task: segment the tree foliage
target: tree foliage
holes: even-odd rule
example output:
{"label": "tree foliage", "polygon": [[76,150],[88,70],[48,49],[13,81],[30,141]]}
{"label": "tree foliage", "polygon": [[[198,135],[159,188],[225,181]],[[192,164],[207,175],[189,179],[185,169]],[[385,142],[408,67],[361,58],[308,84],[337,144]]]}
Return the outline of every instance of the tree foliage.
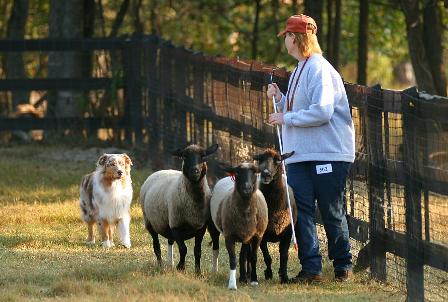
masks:
{"label": "tree foliage", "polygon": [[[337,61],[344,78],[356,83],[358,51],[358,29],[360,0],[337,1],[333,0],[225,0],[201,0],[191,1],[169,0],[84,0],[94,2],[93,37],[100,37],[130,34],[138,30],[159,35],[175,44],[211,55],[219,55],[249,59],[290,67],[295,64],[294,60],[286,54],[282,39],[276,37],[277,32],[283,28],[286,20],[290,15],[304,12],[306,8],[310,12],[322,10],[322,14],[318,16],[320,27],[318,33],[325,56],[331,55],[333,59],[335,55],[328,52],[333,48],[328,43],[328,32],[336,29],[328,24],[335,16],[330,16],[326,8],[328,3],[339,3],[340,9],[340,28],[339,46]],[[385,87],[397,87],[393,77],[393,68],[401,63],[410,61],[405,18],[403,7],[408,1],[380,0],[369,0],[367,84],[381,83]],[[49,36],[49,0],[30,0],[28,16],[25,33],[25,38],[43,38]],[[415,0],[422,5],[433,2],[438,4],[442,28],[441,35],[442,46],[447,49],[448,15],[443,0]],[[6,13],[0,16],[0,35],[5,37],[7,21],[11,13],[12,1],[0,0],[0,9]],[[446,51],[441,61],[446,61],[447,56]]]}

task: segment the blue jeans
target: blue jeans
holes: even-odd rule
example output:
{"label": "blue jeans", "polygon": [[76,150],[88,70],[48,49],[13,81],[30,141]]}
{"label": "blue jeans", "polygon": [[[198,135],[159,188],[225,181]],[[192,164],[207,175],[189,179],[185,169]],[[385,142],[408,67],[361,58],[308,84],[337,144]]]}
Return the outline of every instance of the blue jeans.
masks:
{"label": "blue jeans", "polygon": [[352,267],[352,255],[350,251],[349,234],[345,211],[343,203],[343,198],[345,183],[351,164],[347,162],[340,162],[334,161],[328,162],[310,161],[288,164],[287,167],[288,183],[293,190],[298,210],[298,220],[296,226],[296,235],[299,251],[299,257],[302,267],[302,271],[314,274],[322,274],[322,257],[319,251],[319,242],[316,229],[315,221],[316,199],[321,214],[328,242],[329,259],[333,260],[334,271],[350,270]]}

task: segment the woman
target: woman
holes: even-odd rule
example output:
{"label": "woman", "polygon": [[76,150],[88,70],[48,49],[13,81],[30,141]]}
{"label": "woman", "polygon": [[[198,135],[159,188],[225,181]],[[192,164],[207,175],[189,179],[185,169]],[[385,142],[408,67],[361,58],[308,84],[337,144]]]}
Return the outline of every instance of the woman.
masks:
{"label": "woman", "polygon": [[285,45],[289,55],[297,59],[298,63],[290,78],[287,92],[284,96],[275,83],[270,84],[267,91],[268,98],[275,97],[276,103],[279,113],[274,113],[269,116],[269,123],[282,126],[283,152],[295,151],[294,155],[286,160],[289,185],[293,188],[298,210],[298,222],[296,226],[296,234],[299,247],[299,257],[302,268],[300,272],[292,281],[297,282],[322,281],[322,258],[319,251],[319,242],[316,231],[315,218],[316,199],[321,214],[328,240],[329,257],[333,262],[335,279],[339,281],[348,280],[352,273],[352,256],[350,252],[349,236],[343,201],[345,182],[349,169],[355,158],[354,129],[345,88],[340,75],[323,56],[316,36],[317,28],[315,21],[307,15],[294,15],[287,20],[286,29],[277,35],[285,38]]}

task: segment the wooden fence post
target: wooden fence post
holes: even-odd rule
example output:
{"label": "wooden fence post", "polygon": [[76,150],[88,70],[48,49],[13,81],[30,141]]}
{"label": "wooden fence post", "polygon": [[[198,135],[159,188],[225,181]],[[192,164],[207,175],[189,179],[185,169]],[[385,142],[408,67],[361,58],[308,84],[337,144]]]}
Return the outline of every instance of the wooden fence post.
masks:
{"label": "wooden fence post", "polygon": [[147,68],[144,69],[146,73],[144,78],[146,79],[145,87],[148,89],[148,100],[149,104],[147,105],[148,111],[148,120],[144,123],[144,127],[148,129],[149,135],[149,146],[150,152],[158,157],[161,152],[160,147],[160,139],[159,135],[160,129],[158,110],[160,110],[158,102],[160,98],[160,88],[158,74],[159,76],[159,67],[157,57],[157,51],[159,39],[156,35],[150,35],[144,42],[145,54],[146,54],[144,63]]}
{"label": "wooden fence post", "polygon": [[[204,66],[201,64],[203,56],[201,53],[195,53],[192,57],[191,63],[192,61],[193,69],[192,67],[194,93],[193,100],[196,108],[204,108]],[[197,132],[198,139],[197,143],[201,144],[205,146],[207,143],[206,133],[208,132],[204,129],[205,125],[205,120],[201,116],[195,115],[195,120],[198,133]]]}
{"label": "wooden fence post", "polygon": [[173,139],[173,118],[175,114],[173,86],[173,59],[174,47],[170,41],[164,41],[160,46],[160,80],[161,102],[161,108],[160,113],[162,117],[161,139],[163,144],[163,149],[164,165],[171,166],[173,162],[172,156],[169,153],[174,150]]}
{"label": "wooden fence post", "polygon": [[386,255],[385,246],[383,243],[383,239],[385,231],[384,210],[384,166],[385,161],[383,149],[383,131],[382,118],[383,102],[381,89],[381,85],[375,85],[370,90],[366,102],[367,108],[366,129],[367,145],[369,158],[368,173],[368,186],[370,234],[370,259],[371,277],[378,280],[385,281],[387,277],[386,272]]}
{"label": "wooden fence post", "polygon": [[[187,142],[187,123],[186,114],[189,113],[190,117],[194,114],[185,110],[186,106],[183,106],[188,99],[187,92],[187,85],[189,69],[189,51],[182,47],[178,47],[173,50],[173,62],[172,64],[174,68],[173,79],[174,84],[173,91],[174,92],[173,109],[175,120],[174,128],[173,129],[175,133],[170,136],[174,139],[173,144],[177,148],[184,148]],[[180,102],[181,106],[177,106]]]}
{"label": "wooden fence post", "polygon": [[126,101],[125,108],[125,122],[127,131],[126,136],[126,140],[131,143],[141,144],[143,139],[142,132],[142,75],[141,71],[142,59],[142,36],[139,34],[133,34],[127,44],[124,53],[125,58],[124,62],[126,62],[125,72],[126,84],[125,97]]}
{"label": "wooden fence post", "polygon": [[405,197],[406,219],[406,238],[407,248],[406,263],[407,301],[424,301],[424,279],[423,264],[422,237],[421,195],[421,183],[419,175],[419,156],[418,131],[419,127],[418,108],[418,94],[416,88],[411,88],[404,91],[402,95],[403,129],[403,151],[405,175]]}

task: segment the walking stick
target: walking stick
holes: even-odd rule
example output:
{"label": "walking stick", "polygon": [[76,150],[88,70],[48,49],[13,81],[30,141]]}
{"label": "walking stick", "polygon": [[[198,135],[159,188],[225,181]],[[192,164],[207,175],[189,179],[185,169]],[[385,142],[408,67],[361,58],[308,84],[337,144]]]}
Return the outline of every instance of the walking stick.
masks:
{"label": "walking stick", "polygon": [[[294,248],[297,252],[298,250],[298,246],[296,237],[295,233],[293,216],[290,198],[288,185],[286,169],[285,164],[283,159],[282,162],[283,174],[285,181],[286,193],[287,197],[288,207],[291,221],[292,235],[294,244]],[[280,154],[283,155],[283,149],[282,142],[279,125],[275,125],[277,134],[280,151]],[[273,95],[272,100],[274,111],[275,113],[279,112],[277,110],[275,99],[275,95]],[[270,76],[270,82],[272,85],[273,75],[274,69],[271,73]]]}

